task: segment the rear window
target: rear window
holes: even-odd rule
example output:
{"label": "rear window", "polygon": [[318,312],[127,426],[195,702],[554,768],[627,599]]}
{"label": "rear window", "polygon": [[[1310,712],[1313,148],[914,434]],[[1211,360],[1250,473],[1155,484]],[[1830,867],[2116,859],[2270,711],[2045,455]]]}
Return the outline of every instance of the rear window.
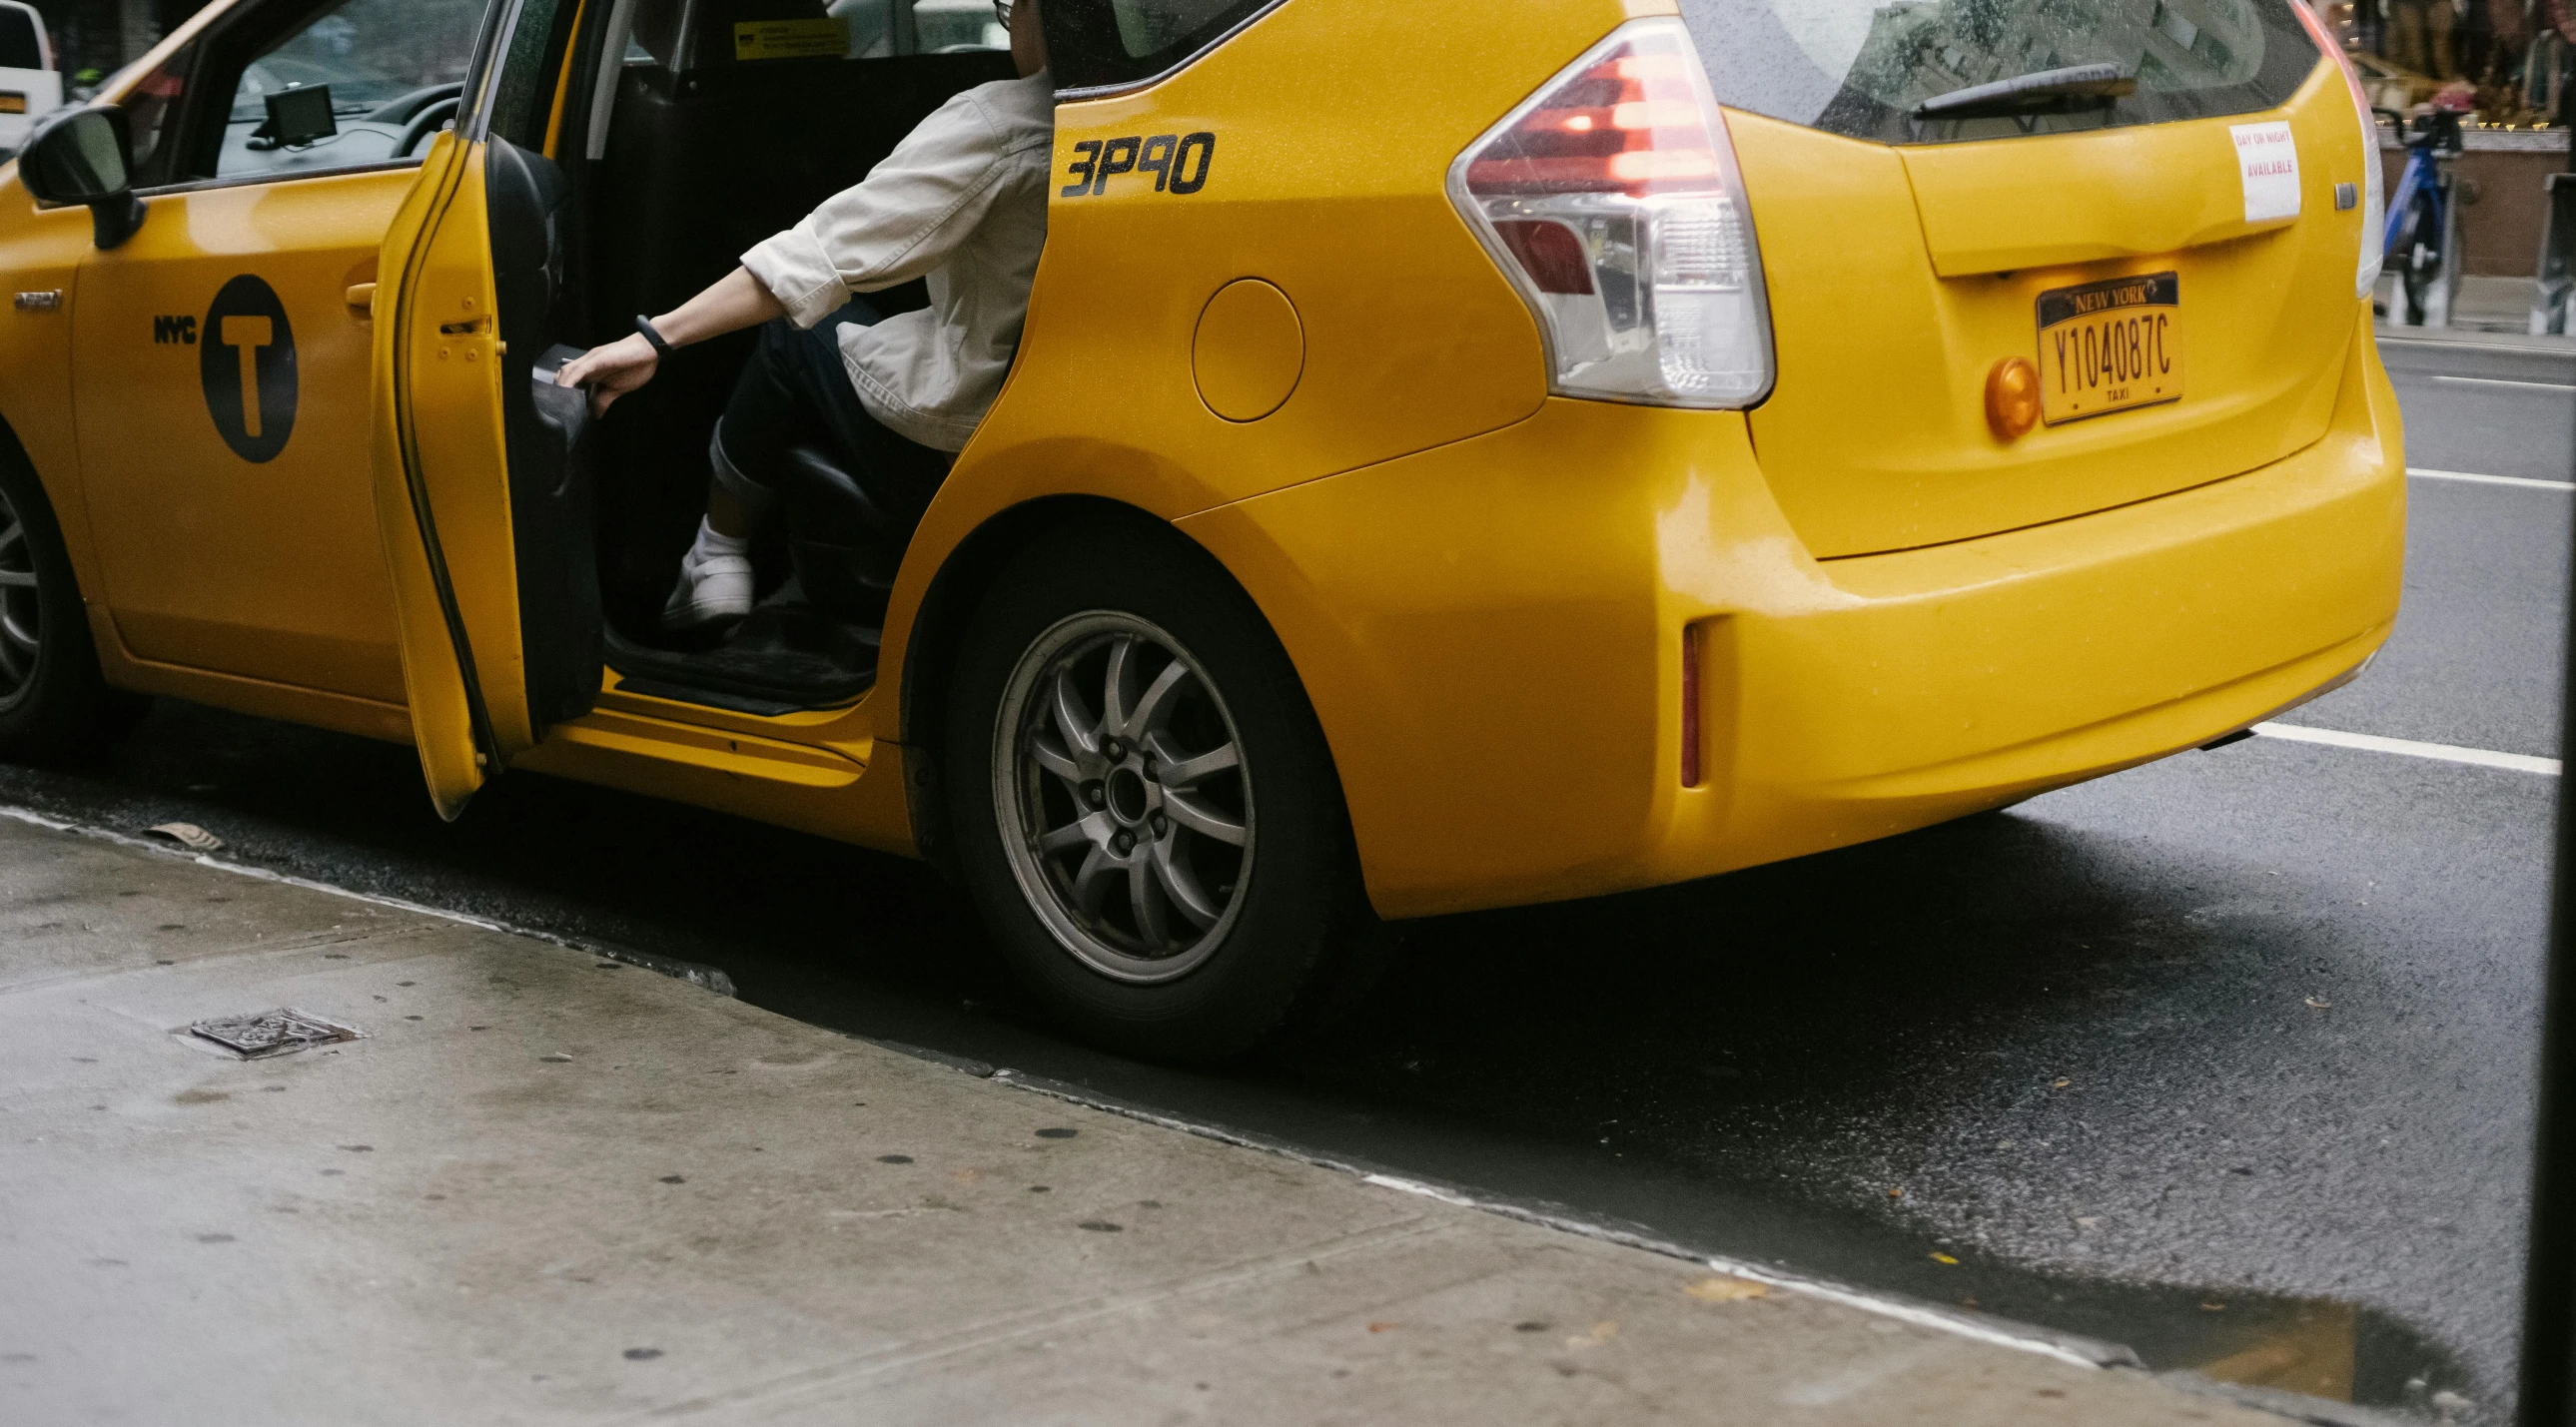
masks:
{"label": "rear window", "polygon": [[2075,131],[2255,112],[2279,106],[2296,91],[2322,57],[2286,0],[1765,0],[1681,0],[1681,7],[1721,103],[1804,126],[1892,144],[1931,143]]}
{"label": "rear window", "polygon": [[1128,87],[1154,79],[1188,62],[1282,0],[1048,0],[1043,9],[1051,67],[1060,91],[1091,91]]}

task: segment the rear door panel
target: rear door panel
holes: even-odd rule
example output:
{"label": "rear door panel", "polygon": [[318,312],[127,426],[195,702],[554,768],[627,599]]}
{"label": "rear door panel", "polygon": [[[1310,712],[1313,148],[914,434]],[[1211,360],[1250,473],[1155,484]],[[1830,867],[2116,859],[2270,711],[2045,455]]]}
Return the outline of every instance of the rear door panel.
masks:
{"label": "rear door panel", "polygon": [[[1730,112],[1768,273],[1780,373],[1774,395],[1751,415],[1758,456],[1775,496],[1813,555],[1830,558],[1931,545],[2057,520],[2223,479],[2288,455],[2322,436],[2355,324],[2352,279],[2361,215],[2334,209],[2334,184],[2361,180],[2362,140],[2339,75],[2323,63],[2285,108],[2267,113],[2066,135],[1899,149]],[[1984,379],[2002,357],[2039,358],[2035,308],[2043,290],[2168,269],[2180,275],[2187,382],[2182,400],[2034,430],[2014,443],[1997,440],[1984,421]],[[2291,222],[2247,223],[2231,126],[2282,120],[2291,123],[2300,158],[2301,214]]]}

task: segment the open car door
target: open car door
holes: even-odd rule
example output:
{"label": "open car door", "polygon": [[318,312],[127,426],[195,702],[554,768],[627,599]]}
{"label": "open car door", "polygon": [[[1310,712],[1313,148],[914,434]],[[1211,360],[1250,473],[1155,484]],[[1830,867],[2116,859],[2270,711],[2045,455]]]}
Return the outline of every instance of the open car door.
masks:
{"label": "open car door", "polygon": [[477,789],[561,722],[589,711],[602,683],[602,632],[586,398],[553,385],[552,374],[575,350],[544,345],[564,272],[561,235],[566,186],[551,160],[499,138],[458,131],[440,137],[384,244],[375,299],[373,480],[377,515],[392,575],[411,719],[431,795],[442,816],[454,819]]}

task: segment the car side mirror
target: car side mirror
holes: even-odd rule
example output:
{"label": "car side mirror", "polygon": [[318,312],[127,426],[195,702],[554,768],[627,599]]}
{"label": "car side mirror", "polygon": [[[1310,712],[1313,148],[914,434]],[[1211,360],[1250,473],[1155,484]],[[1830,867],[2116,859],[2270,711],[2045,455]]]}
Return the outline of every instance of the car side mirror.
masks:
{"label": "car side mirror", "polygon": [[19,155],[20,176],[28,191],[41,202],[60,205],[81,204],[93,210],[95,246],[106,251],[120,246],[138,231],[145,215],[144,203],[131,192],[132,149],[125,111],[114,106],[63,109],[39,122]]}

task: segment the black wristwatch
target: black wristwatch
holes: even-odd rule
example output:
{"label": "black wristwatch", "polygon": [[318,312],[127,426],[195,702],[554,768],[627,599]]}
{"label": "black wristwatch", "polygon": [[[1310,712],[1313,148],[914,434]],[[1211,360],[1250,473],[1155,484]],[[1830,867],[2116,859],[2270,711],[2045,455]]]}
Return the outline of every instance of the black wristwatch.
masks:
{"label": "black wristwatch", "polygon": [[635,319],[636,330],[647,339],[660,357],[668,358],[674,350],[672,346],[658,331],[646,315],[639,314]]}

